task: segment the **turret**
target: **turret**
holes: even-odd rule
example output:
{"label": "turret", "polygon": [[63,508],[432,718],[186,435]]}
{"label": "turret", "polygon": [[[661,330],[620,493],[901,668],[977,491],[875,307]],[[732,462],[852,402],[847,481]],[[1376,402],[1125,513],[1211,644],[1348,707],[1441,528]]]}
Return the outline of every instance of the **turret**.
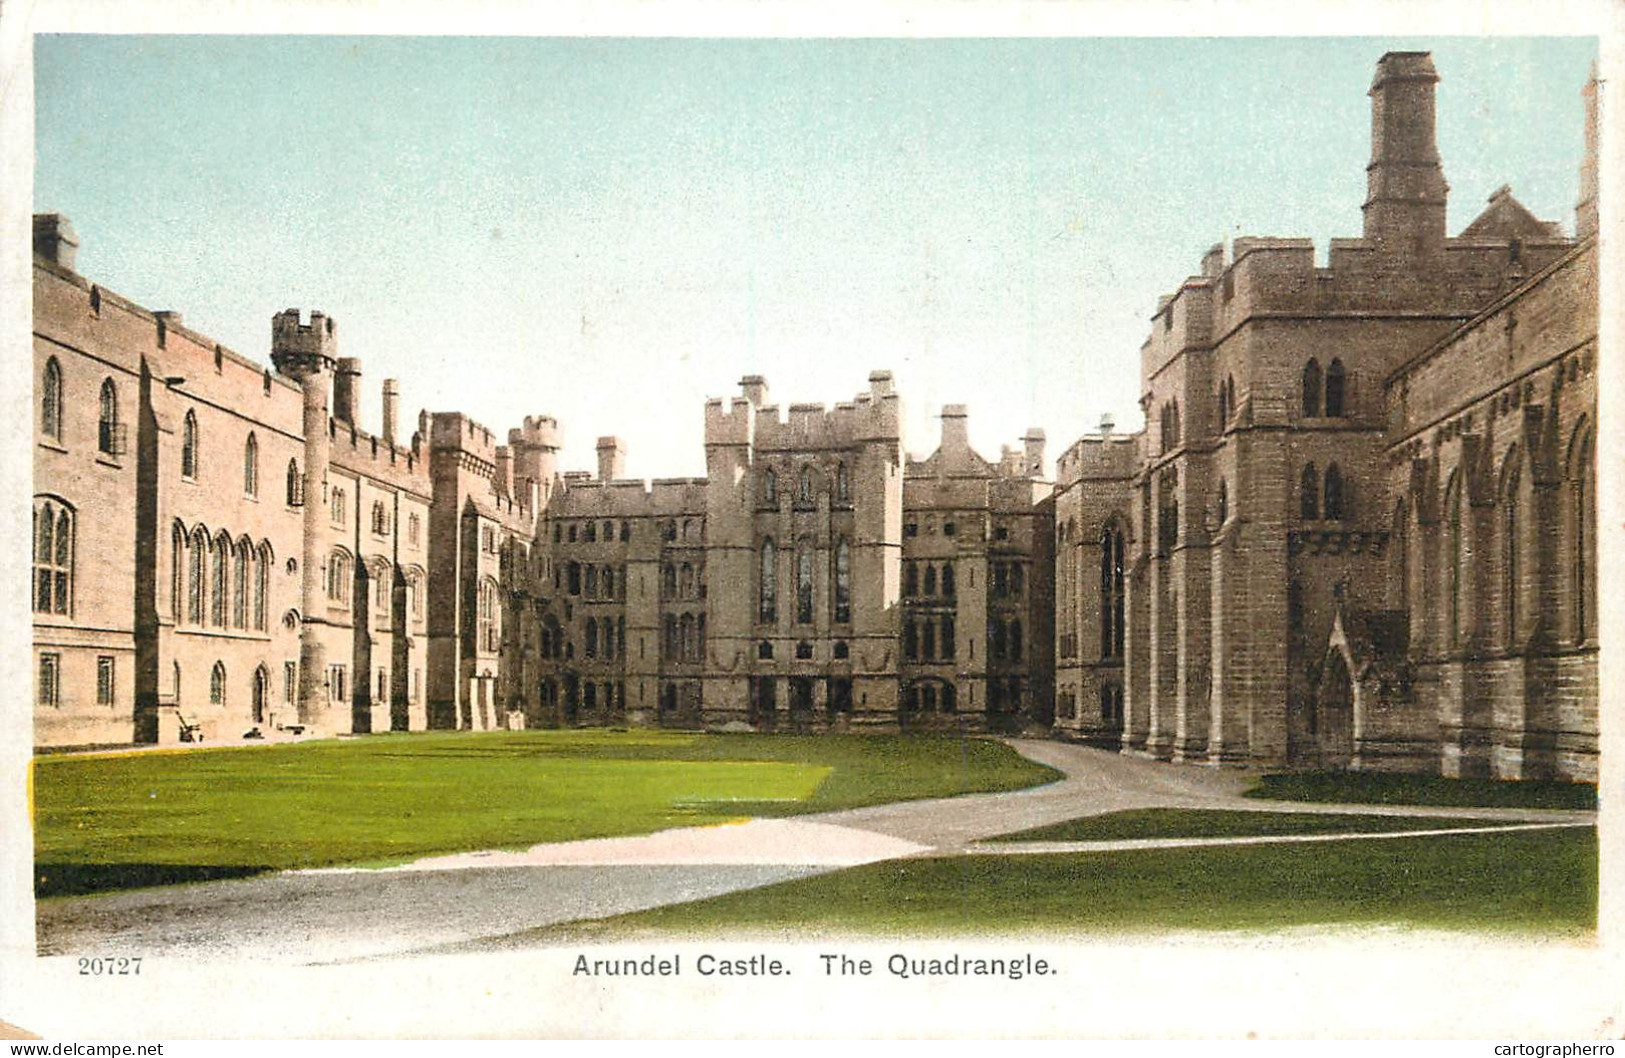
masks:
{"label": "turret", "polygon": [[748,401],[753,408],[760,408],[768,402],[768,385],[764,377],[760,375],[748,375],[741,378],[740,385],[744,399]]}
{"label": "turret", "polygon": [[278,372],[292,379],[301,380],[308,374],[334,370],[336,356],[336,323],[319,311],[311,311],[309,324],[300,323],[300,309],[290,308],[272,318],[272,364]]}
{"label": "turret", "polygon": [[1379,61],[1370,94],[1372,101],[1372,157],[1368,169],[1368,195],[1364,208],[1364,236],[1386,252],[1418,252],[1442,246],[1445,238],[1448,188],[1440,165],[1435,136],[1435,86],[1440,79],[1427,52],[1389,52]]}
{"label": "turret", "polygon": [[941,414],[941,448],[945,450],[968,447],[968,410],[965,404],[952,404],[943,406]]}
{"label": "turret", "polygon": [[70,271],[74,268],[79,242],[67,217],[60,214],[34,214],[33,221],[33,249],[35,253]]}

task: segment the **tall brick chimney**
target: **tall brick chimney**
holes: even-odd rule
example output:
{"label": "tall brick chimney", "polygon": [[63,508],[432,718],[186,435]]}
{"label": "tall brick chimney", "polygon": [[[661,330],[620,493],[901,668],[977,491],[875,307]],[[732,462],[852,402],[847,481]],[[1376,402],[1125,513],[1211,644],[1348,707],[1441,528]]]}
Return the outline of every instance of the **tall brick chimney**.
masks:
{"label": "tall brick chimney", "polygon": [[359,405],[361,370],[361,360],[357,358],[338,358],[333,387],[333,419],[352,427],[359,426]]}
{"label": "tall brick chimney", "polygon": [[941,416],[941,447],[945,450],[952,448],[963,448],[968,446],[968,410],[966,405],[960,404],[943,405]]}
{"label": "tall brick chimney", "polygon": [[382,393],[382,439],[391,446],[396,443],[397,420],[399,400],[399,388],[398,381],[394,379],[384,379]]}
{"label": "tall brick chimney", "polygon": [[746,375],[740,381],[742,395],[754,407],[761,407],[767,404],[768,398],[768,385],[764,377],[760,375]]}
{"label": "tall brick chimney", "polygon": [[597,440],[598,477],[602,481],[607,482],[625,477],[625,448],[616,436],[603,436]]}
{"label": "tall brick chimney", "polygon": [[1598,70],[1595,61],[1591,65],[1590,77],[1582,91],[1585,109],[1585,142],[1580,181],[1580,196],[1576,212],[1576,236],[1582,239],[1596,235],[1598,230],[1598,123]]}
{"label": "tall brick chimney", "polygon": [[1448,188],[1438,157],[1435,130],[1435,85],[1440,80],[1428,52],[1389,52],[1380,59],[1370,93],[1372,101],[1372,157],[1368,169],[1368,195],[1364,208],[1364,236],[1386,252],[1415,253],[1441,247],[1446,236],[1446,211]]}

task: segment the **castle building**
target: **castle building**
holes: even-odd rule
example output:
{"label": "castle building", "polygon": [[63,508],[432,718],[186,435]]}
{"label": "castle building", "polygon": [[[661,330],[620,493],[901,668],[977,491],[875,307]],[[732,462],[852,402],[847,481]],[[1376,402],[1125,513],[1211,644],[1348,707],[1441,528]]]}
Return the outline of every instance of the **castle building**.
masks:
{"label": "castle building", "polygon": [[239,738],[246,729],[350,733],[616,724],[772,731],[1039,731],[1179,762],[1428,771],[1509,778],[1595,778],[1597,757],[1596,424],[1596,80],[1586,88],[1587,144],[1574,237],[1532,215],[1504,187],[1458,236],[1446,233],[1447,186],[1434,139],[1435,66],[1425,52],[1384,55],[1370,89],[1373,138],[1361,237],[1332,240],[1322,267],[1308,239],[1236,238],[1159,302],[1139,358],[1145,430],[1082,436],[1045,472],[1045,434],[1035,429],[991,462],[970,447],[964,406],[944,407],[938,448],[921,461],[906,454],[901,399],[884,370],[848,403],[775,405],[760,375],[704,407],[705,478],[628,479],[622,443],[599,437],[597,473],[559,469],[560,425],[537,415],[498,439],[462,413],[421,413],[411,439],[397,437],[398,387],[384,381],[380,432],[360,428],[360,362],[338,356],[335,321],[290,310],[273,317],[269,369],[77,275],[73,229],[60,215],[36,217],[34,258],[36,417],[33,584],[37,743],[48,745]]}
{"label": "castle building", "polygon": [[1575,238],[1534,217],[1503,187],[1458,237],[1445,233],[1446,184],[1434,140],[1435,67],[1427,53],[1386,54],[1371,86],[1373,140],[1362,238],[1332,240],[1325,268],[1307,239],[1241,238],[1206,255],[1199,272],[1159,303],[1141,354],[1143,433],[1083,437],[1058,459],[1056,494],[1058,606],[1057,728],[1068,735],[1172,760],[1439,771],[1448,775],[1595,778],[1597,742],[1594,450],[1597,352],[1595,82],[1587,88],[1588,145]]}

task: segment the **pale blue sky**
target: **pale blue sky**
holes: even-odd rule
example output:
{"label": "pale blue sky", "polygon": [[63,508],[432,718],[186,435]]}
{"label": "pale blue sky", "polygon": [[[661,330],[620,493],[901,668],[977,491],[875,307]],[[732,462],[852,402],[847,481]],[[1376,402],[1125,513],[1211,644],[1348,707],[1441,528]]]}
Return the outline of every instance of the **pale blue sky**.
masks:
{"label": "pale blue sky", "polygon": [[878,367],[894,370],[908,409],[908,447],[921,456],[934,448],[941,403],[969,403],[972,439],[990,458],[1032,424],[1047,430],[1052,455],[1110,410],[1124,427],[1137,424],[1138,349],[1157,296],[1175,287],[1216,240],[1253,235],[1357,236],[1370,138],[1368,89],[1376,59],[1392,48],[1433,50],[1440,73],[1439,137],[1457,232],[1504,182],[1538,215],[1572,228],[1582,140],[1580,90],[1596,45],[1591,39],[691,40],[39,36],[37,40],[37,210],[67,213],[81,236],[80,271],[148,307],[183,311],[187,323],[246,355],[267,359],[270,316],[284,307],[320,308],[339,320],[341,352],[365,360],[364,425],[376,426],[380,380],[400,377],[405,408],[462,409],[503,434],[525,414],[555,414],[566,432],[565,467],[590,468],[598,434],[627,439],[633,476],[702,474],[702,400],[732,393],[740,374],[765,373],[778,402],[847,400]]}

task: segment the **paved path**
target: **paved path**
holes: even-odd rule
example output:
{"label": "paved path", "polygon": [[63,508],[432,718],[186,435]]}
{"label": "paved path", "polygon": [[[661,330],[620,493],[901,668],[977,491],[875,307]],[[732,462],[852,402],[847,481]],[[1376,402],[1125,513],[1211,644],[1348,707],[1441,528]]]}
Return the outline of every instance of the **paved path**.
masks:
{"label": "paved path", "polygon": [[1594,813],[1533,810],[1307,804],[1244,799],[1247,775],[1233,771],[1163,764],[1057,742],[1015,741],[1020,753],[1063,771],[1066,779],[1030,790],[903,803],[726,826],[686,828],[642,836],[540,845],[520,852],[481,852],[435,857],[383,870],[329,869],[45,901],[36,908],[41,955],[100,949],[149,955],[316,963],[388,956],[491,940],[543,927],[679,903],[876,861],[939,852],[1012,855],[1048,851],[1105,851],[1130,848],[1416,836],[1403,834],[1145,840],[1132,842],[980,844],[994,836],[1083,816],[1134,808],[1174,807],[1458,817],[1493,823],[1576,825],[1594,822]]}

